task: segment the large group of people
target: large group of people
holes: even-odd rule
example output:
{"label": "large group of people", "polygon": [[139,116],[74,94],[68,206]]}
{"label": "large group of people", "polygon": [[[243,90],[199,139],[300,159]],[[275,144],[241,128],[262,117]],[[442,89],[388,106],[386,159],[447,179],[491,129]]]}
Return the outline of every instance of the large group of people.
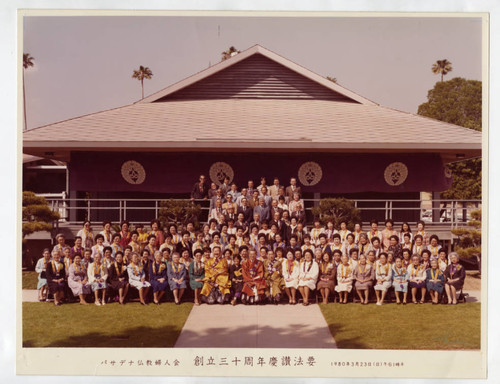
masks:
{"label": "large group of people", "polygon": [[288,188],[281,187],[277,178],[268,189],[264,178],[255,190],[252,182],[240,191],[226,180],[219,188],[207,188],[203,175],[193,188],[192,199],[210,198],[210,212],[208,222],[197,232],[192,221],[180,227],[176,224],[169,224],[163,229],[157,219],[151,221],[149,231],[142,225],[123,221],[118,231],[113,234],[111,222],[105,221],[100,232],[95,235],[90,222],[86,221],[70,247],[62,234],[56,235],[56,243],[52,250],[46,248],[37,264],[39,300],[44,301],[51,295],[56,306],[74,298],[83,305],[88,305],[90,295],[96,306],[102,306],[114,301],[122,305],[131,299],[131,291],[136,291],[140,303],[147,306],[151,301],[158,306],[167,299],[179,305],[188,291],[195,304],[276,304],[283,303],[308,305],[315,300],[326,304],[333,299],[342,305],[354,300],[366,306],[372,297],[378,306],[383,304],[393,290],[396,304],[421,304],[429,300],[434,304],[443,303],[454,305],[464,284],[465,272],[456,253],[448,253],[439,243],[439,238],[426,232],[424,222],[418,221],[416,231],[411,230],[409,223],[403,223],[397,231],[391,219],[386,219],[382,230],[376,220],[371,220],[369,230],[364,230],[361,222],[354,223],[350,231],[347,221],[324,223],[316,217],[311,228],[307,228],[300,188],[293,177]]}

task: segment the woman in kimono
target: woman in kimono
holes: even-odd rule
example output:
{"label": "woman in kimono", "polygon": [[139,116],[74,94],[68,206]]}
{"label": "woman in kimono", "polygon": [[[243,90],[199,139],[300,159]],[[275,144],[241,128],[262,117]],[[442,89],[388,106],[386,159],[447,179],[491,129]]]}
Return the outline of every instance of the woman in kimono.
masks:
{"label": "woman in kimono", "polygon": [[[107,285],[106,281],[108,276],[106,267],[101,261],[101,257],[100,253],[97,253],[94,258],[94,262],[89,265],[87,273],[88,275],[88,279],[95,297],[95,305],[100,306],[106,304],[106,291]],[[99,300],[99,291],[103,292],[102,293],[102,301]]]}
{"label": "woman in kimono", "polygon": [[429,292],[432,300],[432,304],[435,305],[439,303],[439,297],[442,293],[445,279],[444,275],[439,268],[439,264],[437,259],[432,259],[430,263],[431,267],[426,272],[427,277],[426,282],[427,289]]}
{"label": "woman in kimono", "polygon": [[229,270],[226,259],[222,257],[221,247],[215,246],[212,250],[212,257],[205,261],[205,274],[203,287],[200,293],[202,301],[206,302],[208,304],[212,304],[216,303],[222,304],[230,298],[230,291]]}
{"label": "woman in kimono", "polygon": [[91,287],[87,277],[87,272],[82,263],[81,262],[82,259],[80,255],[75,255],[73,263],[70,265],[69,269],[68,284],[72,292],[75,297],[79,297],[81,305],[86,305],[88,304],[85,299],[87,294],[91,293]]}
{"label": "woman in kimono", "polygon": [[263,298],[267,287],[264,274],[264,267],[262,262],[257,259],[257,254],[254,248],[249,251],[249,257],[242,265],[243,282],[242,297],[242,303],[245,304],[262,303]]}
{"label": "woman in kimono", "polygon": [[325,251],[322,256],[322,260],[319,264],[319,270],[317,288],[320,292],[322,297],[322,303],[327,304],[330,293],[334,291],[335,286],[336,268],[331,260],[331,256]]}
{"label": "woman in kimono", "polygon": [[369,300],[369,293],[373,286],[373,281],[375,278],[374,266],[367,263],[366,255],[360,255],[358,264],[356,266],[353,271],[353,278],[355,281],[355,287],[358,295],[360,299],[361,304],[367,305]]}
{"label": "woman in kimono", "polygon": [[347,304],[347,299],[348,293],[350,293],[352,289],[353,284],[353,271],[349,264],[349,261],[347,255],[342,255],[341,260],[341,264],[337,268],[337,284],[335,289],[339,294],[340,299],[339,303],[343,304]]}
{"label": "woman in kimono", "polygon": [[281,299],[282,292],[282,288],[284,284],[283,280],[281,263],[275,259],[275,252],[269,251],[267,260],[264,263],[264,270],[266,283],[268,288],[266,293],[268,298],[269,302],[278,305]]}
{"label": "woman in kimono", "polygon": [[198,306],[201,304],[200,295],[201,290],[203,287],[203,280],[205,276],[205,272],[203,264],[201,260],[202,259],[203,251],[202,249],[194,249],[194,260],[189,266],[189,280],[191,289],[194,291],[194,304]]}
{"label": "woman in kimono", "polygon": [[94,244],[94,237],[91,228],[91,224],[89,220],[85,220],[87,221],[84,221],[83,227],[82,229],[78,231],[77,236],[81,237],[82,239],[82,243],[84,248],[91,248]]}
{"label": "woman in kimono", "polygon": [[392,269],[391,265],[387,261],[387,253],[383,252],[379,256],[379,261],[376,266],[375,271],[376,284],[374,287],[377,299],[377,305],[383,305],[384,300],[388,290],[391,286],[392,276]]}
{"label": "woman in kimono", "polygon": [[445,288],[448,300],[448,304],[457,305],[457,290],[461,290],[463,287],[466,274],[463,266],[458,263],[459,260],[458,255],[455,251],[450,254],[450,263],[447,267],[444,274],[445,276]]}
{"label": "woman in kimono", "polygon": [[118,293],[118,297],[120,305],[124,305],[125,299],[128,292],[129,285],[128,280],[127,266],[123,262],[123,252],[118,252],[115,256],[115,260],[108,268],[108,272],[109,284],[114,291]]}
{"label": "woman in kimono", "polygon": [[241,256],[238,254],[233,257],[233,263],[229,269],[229,276],[231,284],[231,292],[232,296],[231,305],[236,305],[237,299],[241,298],[243,286],[243,276],[242,271]]}
{"label": "woman in kimono", "polygon": [[409,282],[409,287],[411,288],[412,298],[413,303],[417,304],[416,294],[418,289],[422,290],[421,291],[421,299],[419,303],[422,304],[424,303],[426,290],[426,274],[425,269],[420,263],[420,255],[414,254],[412,258],[412,263],[408,266]]}
{"label": "woman in kimono", "polygon": [[167,268],[166,264],[162,260],[162,253],[159,251],[155,251],[154,256],[154,261],[150,263],[149,270],[150,283],[153,289],[153,300],[156,305],[160,305],[161,300],[169,283],[167,276]]}
{"label": "woman in kimono", "polygon": [[298,287],[299,271],[299,262],[295,260],[295,256],[292,250],[288,249],[286,253],[286,259],[283,260],[282,265],[282,272],[284,280],[285,286],[285,291],[289,299],[289,304],[294,305],[296,304],[296,291]]}
{"label": "woman in kimono", "polygon": [[403,264],[403,260],[399,257],[397,257],[394,265],[392,269],[393,276],[393,280],[392,284],[395,290],[396,302],[397,304],[401,304],[400,296],[400,292],[403,292],[403,300],[402,302],[405,306],[407,302],[408,283],[409,275],[407,269]]}
{"label": "woman in kimono", "polygon": [[38,284],[37,282],[38,297],[39,301],[45,301],[47,297],[48,288],[46,272],[48,263],[50,262],[51,255],[49,249],[45,248],[42,253],[43,257],[39,259],[36,265],[35,270],[38,274]]}
{"label": "woman in kimono", "polygon": [[52,252],[52,259],[47,265],[46,274],[49,291],[54,297],[54,304],[59,307],[62,304],[61,301],[64,295],[64,291],[66,286],[66,275],[65,271],[64,264],[61,260],[61,254],[57,250]]}
{"label": "woman in kimono", "polygon": [[302,296],[303,300],[303,305],[308,307],[309,303],[309,296],[310,292],[315,290],[318,277],[319,273],[319,268],[317,263],[313,259],[313,251],[308,249],[304,251],[304,262],[300,265],[299,272],[299,279],[298,288]]}
{"label": "woman in kimono", "polygon": [[127,267],[127,271],[130,285],[138,290],[141,305],[148,305],[145,301],[145,299],[149,290],[150,284],[146,279],[146,275],[140,263],[139,254],[134,251],[131,255],[131,261]]}
{"label": "woman in kimono", "polygon": [[172,292],[173,292],[175,304],[180,305],[183,294],[187,286],[186,279],[187,281],[187,273],[186,266],[180,262],[180,255],[177,251],[172,254],[172,261],[168,265],[167,273],[168,277],[168,283]]}

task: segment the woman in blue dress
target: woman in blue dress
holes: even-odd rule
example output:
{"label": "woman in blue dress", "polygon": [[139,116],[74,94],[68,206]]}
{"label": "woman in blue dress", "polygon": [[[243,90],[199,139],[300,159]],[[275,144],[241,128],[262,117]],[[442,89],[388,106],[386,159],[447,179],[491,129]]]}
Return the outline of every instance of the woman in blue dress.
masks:
{"label": "woman in blue dress", "polygon": [[439,267],[438,259],[432,259],[430,263],[430,268],[426,272],[426,285],[429,292],[432,300],[432,304],[434,305],[438,304],[439,300],[439,295],[442,294],[445,280],[444,274],[442,272]]}
{"label": "woman in blue dress", "polygon": [[180,256],[178,252],[174,252],[172,255],[172,262],[169,263],[167,272],[169,285],[174,295],[175,304],[180,306],[180,302],[185,289],[186,289],[186,277],[187,272],[184,264],[180,262]]}
{"label": "woman in blue dress", "polygon": [[203,253],[203,250],[197,248],[194,252],[194,260],[189,266],[189,276],[190,286],[194,293],[194,301],[195,305],[199,306],[201,304],[200,299],[200,292],[203,286],[203,279],[205,275],[204,267],[201,261]]}
{"label": "woman in blue dress", "polygon": [[408,284],[409,276],[407,269],[403,264],[403,261],[401,257],[397,257],[394,265],[392,269],[393,271],[393,280],[392,284],[395,290],[396,300],[397,304],[401,304],[400,296],[400,292],[403,292],[403,305],[406,305],[407,301]]}
{"label": "woman in blue dress", "polygon": [[155,251],[154,256],[154,261],[150,263],[149,272],[150,282],[153,289],[153,300],[156,305],[160,305],[161,300],[163,296],[168,285],[167,270],[166,264],[162,260],[162,252],[158,251]]}

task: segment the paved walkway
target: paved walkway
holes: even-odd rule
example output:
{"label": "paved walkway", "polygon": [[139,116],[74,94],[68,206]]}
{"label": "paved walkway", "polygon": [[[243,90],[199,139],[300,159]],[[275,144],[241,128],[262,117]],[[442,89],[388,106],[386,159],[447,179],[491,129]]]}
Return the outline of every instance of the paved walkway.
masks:
{"label": "paved walkway", "polygon": [[186,348],[197,347],[228,348],[336,348],[336,344],[329,330],[326,322],[318,306],[314,304],[306,307],[301,305],[278,305],[250,306],[240,305],[209,305],[203,304],[199,306],[194,306],[174,347]]}

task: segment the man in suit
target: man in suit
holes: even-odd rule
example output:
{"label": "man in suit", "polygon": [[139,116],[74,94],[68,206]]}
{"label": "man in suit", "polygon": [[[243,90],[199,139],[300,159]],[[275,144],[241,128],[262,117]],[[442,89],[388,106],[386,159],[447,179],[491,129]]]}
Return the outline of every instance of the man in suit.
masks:
{"label": "man in suit", "polygon": [[264,198],[265,206],[269,208],[271,207],[272,198],[271,197],[268,193],[268,190],[266,186],[263,186],[261,190],[261,195],[259,196],[259,200],[260,198]]}
{"label": "man in suit", "polygon": [[270,213],[271,217],[274,218],[275,213],[279,213],[280,217],[281,217],[283,213],[283,209],[279,208],[278,205],[278,201],[275,199],[273,199],[271,204]]}
{"label": "man in suit", "polygon": [[191,195],[191,200],[200,199],[207,199],[208,197],[208,186],[206,183],[205,177],[204,175],[200,175],[199,182],[195,183],[192,190]]}
{"label": "man in suit", "polygon": [[270,225],[271,227],[274,223],[277,227],[277,230],[280,235],[284,240],[286,237],[286,227],[287,227],[285,223],[281,218],[281,214],[278,212],[274,212],[271,216],[272,218],[272,222],[271,220]]}
{"label": "man in suit", "polygon": [[241,193],[239,195],[236,199],[233,199],[236,203],[238,207],[241,207],[241,201],[243,198],[247,199],[247,190],[246,188],[242,188]]}
{"label": "man in suit", "polygon": [[226,176],[224,179],[223,184],[220,185],[220,189],[222,190],[223,194],[224,197],[230,189],[230,181],[229,177]]}
{"label": "man in suit", "polygon": [[242,198],[241,201],[241,205],[239,209],[238,208],[238,213],[243,213],[245,222],[248,223],[252,220],[253,214],[253,208],[249,206],[248,207],[248,202],[246,198]]}
{"label": "man in suit", "polygon": [[299,193],[299,196],[301,196],[301,189],[298,185],[297,187],[297,182],[296,178],[291,178],[290,181],[290,186],[287,187],[285,193],[289,200],[289,201],[293,200],[293,195],[295,192]]}
{"label": "man in suit", "polygon": [[247,186],[246,191],[247,189],[247,199],[251,199],[252,196],[255,189],[253,180],[249,180]]}
{"label": "man in suit", "polygon": [[221,189],[219,189],[221,188],[217,189],[216,195],[210,200],[210,210],[212,210],[216,205],[216,201],[220,199],[223,204],[225,201],[223,193]]}
{"label": "man in suit", "polygon": [[237,215],[233,206],[228,206],[225,210],[226,214],[224,215],[225,217],[225,222],[229,222],[229,220],[233,220],[234,223],[237,219]]}
{"label": "man in suit", "polygon": [[273,181],[273,185],[269,187],[269,192],[270,196],[274,199],[277,199],[278,197],[278,192],[280,187],[279,180],[276,176]]}
{"label": "man in suit", "polygon": [[227,213],[228,212],[228,208],[231,207],[233,208],[233,213],[234,215],[237,209],[237,206],[235,202],[233,202],[233,198],[232,194],[228,193],[227,192],[226,198],[226,202],[222,204],[222,206],[223,210]]}
{"label": "man in suit", "polygon": [[253,211],[254,215],[259,213],[259,219],[261,223],[265,220],[269,220],[270,216],[269,217],[270,212],[269,208],[265,205],[265,199],[261,196],[259,199],[259,205],[255,207]]}
{"label": "man in suit", "polygon": [[252,196],[252,198],[248,200],[248,205],[253,208],[254,208],[259,205],[259,192],[258,190],[254,190]]}

